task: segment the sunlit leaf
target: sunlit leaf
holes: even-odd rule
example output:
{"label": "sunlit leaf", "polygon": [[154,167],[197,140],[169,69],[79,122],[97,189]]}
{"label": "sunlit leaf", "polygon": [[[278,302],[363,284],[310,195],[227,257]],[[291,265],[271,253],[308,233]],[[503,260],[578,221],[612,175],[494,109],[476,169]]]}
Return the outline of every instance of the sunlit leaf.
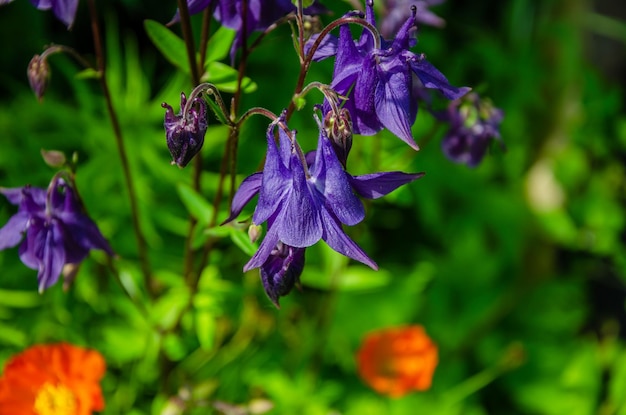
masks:
{"label": "sunlit leaf", "polygon": [[205,198],[189,186],[180,182],[177,186],[177,190],[180,198],[190,214],[200,223],[208,223],[213,213],[213,207]]}
{"label": "sunlit leaf", "polygon": [[148,36],[157,48],[164,56],[168,61],[186,73],[190,73],[189,62],[184,41],[161,23],[149,19],[144,21],[144,27]]}
{"label": "sunlit leaf", "polygon": [[232,44],[236,35],[236,31],[225,26],[221,26],[210,38],[207,44],[205,62],[205,69],[210,62],[218,61],[222,60],[228,56]]}

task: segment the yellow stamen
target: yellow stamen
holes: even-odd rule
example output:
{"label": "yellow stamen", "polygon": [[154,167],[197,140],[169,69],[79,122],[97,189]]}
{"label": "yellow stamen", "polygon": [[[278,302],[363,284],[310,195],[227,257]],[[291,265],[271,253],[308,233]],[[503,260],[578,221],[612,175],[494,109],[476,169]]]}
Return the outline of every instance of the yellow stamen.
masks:
{"label": "yellow stamen", "polygon": [[46,382],[41,388],[35,400],[34,407],[34,412],[38,415],[74,415],[77,408],[76,399],[72,391],[62,384],[54,385]]}

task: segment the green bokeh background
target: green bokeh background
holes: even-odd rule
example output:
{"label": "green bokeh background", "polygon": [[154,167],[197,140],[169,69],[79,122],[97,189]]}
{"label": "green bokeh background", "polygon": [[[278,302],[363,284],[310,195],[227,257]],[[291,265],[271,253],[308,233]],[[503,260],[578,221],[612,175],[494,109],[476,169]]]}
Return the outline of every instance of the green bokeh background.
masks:
{"label": "green bokeh background", "polygon": [[[40,159],[41,148],[79,154],[77,184],[89,212],[118,254],[119,281],[112,273],[102,252],[93,252],[83,264],[74,285],[65,292],[60,283],[39,295],[35,272],[20,263],[16,248],[0,252],[0,368],[9,357],[34,343],[66,341],[100,350],[109,367],[103,383],[107,414],[207,414],[230,405],[232,413],[253,413],[258,406],[270,401],[273,414],[387,414],[626,415],[625,283],[626,279],[626,115],[624,111],[626,8],[616,3],[570,0],[463,2],[453,0],[432,9],[447,20],[446,29],[421,28],[417,48],[456,85],[472,86],[506,112],[501,131],[506,150],[494,145],[480,166],[473,169],[447,161],[439,147],[446,129],[422,109],[412,131],[422,150],[416,153],[386,131],[374,137],[355,137],[348,167],[353,175],[386,170],[425,171],[425,177],[367,205],[367,220],[347,231],[381,267],[378,273],[338,255],[321,243],[309,249],[301,287],[282,299],[278,310],[266,298],[256,270],[243,275],[241,269],[249,257],[243,226],[210,231],[218,239],[195,293],[181,276],[189,212],[198,219],[202,230],[212,209],[227,130],[211,119],[203,153],[202,191],[198,195],[191,190],[191,170],[171,166],[162,128],[164,100],[178,109],[179,94],[192,88],[188,77],[178,72],[155,48],[144,31],[143,20],[169,21],[176,3],[139,0],[99,2],[107,53],[108,78],[125,137],[158,296],[150,299],[142,280],[128,202],[112,130],[97,82],[77,77],[80,68],[68,56],[51,57],[52,79],[44,101],[39,104],[29,89],[24,71],[31,57],[49,43],[67,44],[93,60],[93,48],[86,2],[81,2],[75,27],[69,33],[51,14],[38,11],[27,0],[18,0],[0,9],[0,141],[0,186],[46,186],[55,172]],[[394,400],[374,393],[358,378],[354,356],[367,331],[406,324],[422,324],[439,348],[439,363],[431,389]],[[261,105],[277,113],[289,103],[299,69],[287,26],[271,34],[251,56],[247,74],[258,87],[242,99],[242,108]],[[258,117],[245,124],[239,140],[237,182],[258,169],[264,155],[266,120]],[[313,92],[306,107],[290,121],[305,151],[314,148],[318,133],[310,109],[322,97]],[[332,61],[314,65],[308,79],[330,82]],[[0,203],[0,224],[4,224],[16,209],[3,199]],[[344,2],[325,1],[338,17],[350,7]],[[219,218],[226,218],[228,205],[221,204]],[[209,234],[200,231],[197,237],[200,244]],[[193,17],[196,30],[201,16]]]}

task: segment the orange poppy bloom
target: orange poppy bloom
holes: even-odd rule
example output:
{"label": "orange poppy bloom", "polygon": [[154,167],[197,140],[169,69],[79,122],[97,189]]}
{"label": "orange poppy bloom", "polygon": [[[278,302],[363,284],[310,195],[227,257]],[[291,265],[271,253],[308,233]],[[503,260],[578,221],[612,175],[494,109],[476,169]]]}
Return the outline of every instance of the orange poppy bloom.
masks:
{"label": "orange poppy bloom", "polygon": [[48,345],[36,345],[11,358],[7,363],[0,379],[0,415],[89,415],[104,408],[104,401],[99,383],[105,372],[105,361],[99,352],[64,343]]}
{"label": "orange poppy bloom", "polygon": [[422,326],[415,325],[403,327],[383,329],[367,335],[357,355],[357,366],[359,374],[370,387],[379,393],[394,397],[400,397],[413,390],[422,391],[429,389],[431,385],[433,375],[438,362],[438,351],[436,346],[428,336]]}

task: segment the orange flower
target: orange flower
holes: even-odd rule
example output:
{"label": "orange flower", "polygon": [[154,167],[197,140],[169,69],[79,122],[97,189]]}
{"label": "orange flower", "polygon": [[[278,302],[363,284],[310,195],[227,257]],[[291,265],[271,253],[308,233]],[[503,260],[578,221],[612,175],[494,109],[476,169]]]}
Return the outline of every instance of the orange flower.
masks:
{"label": "orange flower", "polygon": [[394,397],[400,397],[413,390],[423,391],[430,388],[433,375],[438,362],[438,354],[437,347],[427,335],[422,326],[415,325],[403,327],[384,329],[370,333],[366,337],[357,355],[357,364],[359,374],[369,386],[379,393]]}
{"label": "orange flower", "polygon": [[103,357],[96,351],[86,349],[66,343],[47,345],[36,345],[13,357],[8,361],[0,380],[0,415],[89,415],[104,408],[104,402],[99,382],[105,372],[105,363]]}

